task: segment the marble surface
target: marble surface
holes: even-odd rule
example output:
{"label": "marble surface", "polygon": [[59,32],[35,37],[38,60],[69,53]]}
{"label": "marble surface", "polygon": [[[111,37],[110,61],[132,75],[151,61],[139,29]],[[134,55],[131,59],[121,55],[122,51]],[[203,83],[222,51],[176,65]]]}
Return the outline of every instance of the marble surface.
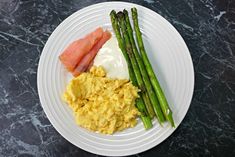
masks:
{"label": "marble surface", "polygon": [[[184,157],[188,156],[193,157],[205,156],[224,157],[235,157],[235,0],[160,0],[156,1],[152,0],[132,0],[128,2],[134,2],[147,7],[159,13],[175,26],[183,37],[189,48],[194,64],[196,82],[194,96],[189,110],[184,120],[177,130],[166,140],[155,148],[134,156],[149,157],[155,156],[162,157]],[[57,0],[0,0],[0,157],[11,157],[15,156],[24,157],[69,157],[82,156],[93,157],[98,156],[84,151],[74,146],[61,137],[49,122],[42,109],[37,92],[36,80],[38,63],[43,46],[52,32],[59,24],[63,20],[74,12],[82,8],[95,3],[102,2],[97,0],[73,0],[69,1]]]}

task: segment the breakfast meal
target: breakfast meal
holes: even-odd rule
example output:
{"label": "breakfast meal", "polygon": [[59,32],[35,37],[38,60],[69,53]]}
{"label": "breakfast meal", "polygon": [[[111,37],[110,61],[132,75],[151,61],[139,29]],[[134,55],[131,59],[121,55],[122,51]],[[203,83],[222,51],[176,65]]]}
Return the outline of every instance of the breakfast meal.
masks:
{"label": "breakfast meal", "polygon": [[138,88],[132,85],[129,80],[123,79],[115,79],[107,78],[105,70],[100,66],[98,67],[92,66],[89,72],[85,72],[81,74],[77,77],[73,78],[68,85],[63,97],[66,103],[67,102],[74,112],[75,118],[77,124],[92,131],[95,131],[106,134],[112,134],[116,131],[120,131],[126,128],[130,127],[134,127],[137,123],[136,117],[139,115],[139,112],[135,106],[135,101],[138,96]]}
{"label": "breakfast meal", "polygon": [[[117,13],[112,9],[110,16],[112,26],[115,36],[111,36],[111,32],[100,27],[94,30],[86,36],[71,43],[62,53],[59,57],[60,61],[64,66],[74,77],[68,84],[62,98],[74,112],[75,120],[78,125],[91,131],[106,134],[112,134],[118,131],[133,127],[137,124],[137,116],[141,118],[145,129],[149,129],[153,127],[152,121],[155,116],[161,126],[167,120],[173,128],[175,126],[171,110],[158,80],[155,74],[147,55],[139,26],[137,10],[135,7],[131,9],[134,30],[132,28],[127,9]],[[125,62],[125,66],[120,71],[114,67],[116,60]],[[105,63],[104,55],[110,56],[115,55],[115,57],[107,57],[108,63]],[[124,74],[126,70],[128,75]]]}

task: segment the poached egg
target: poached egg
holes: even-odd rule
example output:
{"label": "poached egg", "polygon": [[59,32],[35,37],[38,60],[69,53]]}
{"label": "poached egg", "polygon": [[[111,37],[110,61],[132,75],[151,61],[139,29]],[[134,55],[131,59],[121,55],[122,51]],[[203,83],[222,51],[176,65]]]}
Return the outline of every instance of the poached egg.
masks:
{"label": "poached egg", "polygon": [[126,61],[118,45],[118,42],[115,36],[112,36],[102,47],[97,54],[94,60],[94,64],[92,65],[98,66],[102,66],[106,70],[107,76],[108,77],[116,79],[129,79],[129,75],[128,68]]}

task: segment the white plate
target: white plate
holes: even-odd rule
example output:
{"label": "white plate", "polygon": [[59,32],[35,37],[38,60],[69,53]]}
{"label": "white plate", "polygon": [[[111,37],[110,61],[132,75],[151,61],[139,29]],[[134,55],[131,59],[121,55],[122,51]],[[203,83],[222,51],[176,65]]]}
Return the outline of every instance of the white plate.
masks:
{"label": "white plate", "polygon": [[136,127],[115,134],[110,136],[94,133],[86,130],[76,125],[74,119],[72,112],[68,106],[61,101],[61,96],[65,89],[67,81],[72,77],[63,67],[58,58],[59,55],[68,44],[90,32],[99,26],[112,30],[109,14],[112,9],[119,11],[125,8],[130,11],[130,7],[137,7],[139,14],[139,21],[141,30],[143,33],[143,37],[149,57],[172,110],[174,119],[177,128],[185,116],[190,104],[193,93],[194,85],[194,73],[193,66],[189,51],[183,39],[173,26],[161,16],[153,11],[142,6],[130,3],[120,2],[106,2],[93,5],[80,10],[76,12],[63,21],[55,30],[49,38],[43,50],[39,63],[37,80],[39,97],[43,108],[48,118],[57,131],[65,138],[73,144],[89,152],[101,155],[112,156],[124,156],[139,153],[147,150],[159,144],[173,133],[176,128],[172,128],[169,123],[165,123],[163,127],[159,126],[158,122],[154,119],[154,127],[146,132],[140,120]]}

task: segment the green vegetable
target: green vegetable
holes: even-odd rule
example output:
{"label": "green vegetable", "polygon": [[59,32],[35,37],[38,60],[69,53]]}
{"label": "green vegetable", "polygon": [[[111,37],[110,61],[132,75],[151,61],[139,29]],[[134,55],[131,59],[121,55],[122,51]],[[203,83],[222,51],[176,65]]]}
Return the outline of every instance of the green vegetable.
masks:
{"label": "green vegetable", "polygon": [[134,28],[136,35],[136,37],[137,41],[141,56],[142,56],[143,60],[145,66],[149,77],[152,85],[158,98],[159,104],[160,102],[161,109],[166,119],[170,122],[173,127],[175,127],[174,121],[172,116],[172,112],[170,108],[163,92],[160,85],[158,80],[154,72],[150,62],[147,56],[142,38],[142,34],[141,34],[138,22],[138,16],[136,7],[131,9],[133,22],[134,24]]}
{"label": "green vegetable", "polygon": [[[154,109],[156,115],[160,124],[165,120],[160,107],[158,104],[158,101],[156,96],[151,86],[151,83],[149,82],[148,75],[142,76],[138,64],[136,60],[135,54],[133,52],[132,46],[129,38],[126,26],[125,18],[123,12],[118,12],[118,14],[117,14],[120,24],[124,40],[124,41],[126,45],[126,50],[131,62],[138,84],[142,92],[147,93],[148,93],[149,97]],[[148,84],[144,84],[144,80],[146,83]]]}
{"label": "green vegetable", "polygon": [[[120,48],[127,62],[130,78],[134,86],[137,86],[137,82],[132,66],[128,55],[126,51],[126,46],[124,41],[121,35],[120,30],[120,29],[116,13],[113,9],[110,14],[111,21],[113,29],[115,33],[116,37],[118,41],[119,48]],[[146,129],[148,129],[152,127],[152,124],[151,119],[147,111],[143,100],[141,94],[140,96],[136,101],[136,106],[138,109],[141,115],[140,116],[143,123]]]}
{"label": "green vegetable", "polygon": [[[141,74],[143,78],[144,83],[146,87],[148,94],[153,105],[155,110],[154,110],[156,113],[156,110],[160,110],[160,108],[158,100],[153,88],[150,81],[149,77],[142,59],[137,49],[133,35],[133,31],[130,22],[127,10],[124,9],[123,14],[124,12],[126,25],[127,26],[127,30],[129,37],[132,48],[134,54],[140,70]],[[165,118],[161,119],[164,120],[164,119]]]}

